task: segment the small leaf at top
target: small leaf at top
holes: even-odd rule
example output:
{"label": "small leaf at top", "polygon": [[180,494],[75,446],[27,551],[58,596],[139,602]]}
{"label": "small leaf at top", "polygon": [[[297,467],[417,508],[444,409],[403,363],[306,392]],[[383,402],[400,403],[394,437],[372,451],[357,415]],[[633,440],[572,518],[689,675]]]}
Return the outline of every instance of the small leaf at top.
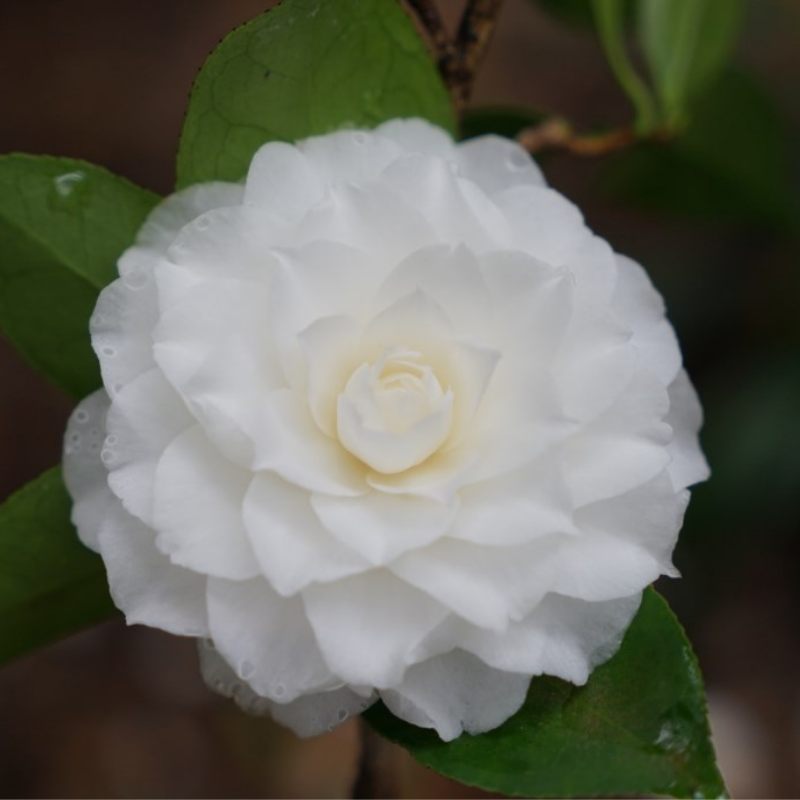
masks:
{"label": "small leaf at top", "polygon": [[62,481],[60,468],[47,471],[0,505],[0,659],[0,663],[84,627],[112,616],[116,612],[109,596],[103,560],[81,544],[70,521],[71,502]]}
{"label": "small leaf at top", "polygon": [[536,797],[572,797],[664,794],[677,797],[718,797],[726,794],[715,760],[706,714],[703,684],[695,656],[680,626],[663,599],[650,588],[617,656],[594,671],[587,685],[578,687],[551,677],[534,677],[524,707],[500,728],[478,736],[463,735],[451,743],[443,743],[436,734],[397,720],[380,704],[365,715],[378,732],[406,748],[424,764],[453,779],[493,792]]}
{"label": "small leaf at top", "polygon": [[243,178],[254,153],[263,143],[274,140],[292,141],[344,127],[372,127],[393,117],[423,117],[454,132],[455,122],[450,99],[431,58],[412,22],[396,0],[288,0],[231,33],[208,58],[195,82],[180,143],[177,167],[179,187],[210,180],[238,180]]}
{"label": "small leaf at top", "polygon": [[88,322],[99,291],[116,277],[115,264],[122,251],[132,243],[142,222],[158,200],[157,196],[99,167],[73,159],[16,155],[0,156],[0,328],[35,367],[77,399],[96,389],[101,384],[98,363],[91,349]]}
{"label": "small leaf at top", "polygon": [[740,29],[744,7],[744,0],[639,0],[638,18],[640,39],[668,125],[673,126],[681,124],[689,102],[699,96],[725,68]]}

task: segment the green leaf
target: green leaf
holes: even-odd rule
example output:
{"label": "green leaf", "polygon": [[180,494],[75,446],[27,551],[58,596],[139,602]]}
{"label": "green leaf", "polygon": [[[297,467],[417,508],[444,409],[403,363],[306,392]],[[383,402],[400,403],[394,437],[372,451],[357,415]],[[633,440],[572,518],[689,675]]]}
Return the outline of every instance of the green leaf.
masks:
{"label": "green leaf", "polygon": [[675,127],[682,123],[688,102],[701,94],[725,68],[741,27],[744,7],[744,0],[639,0],[639,36],[669,127]]}
{"label": "green leaf", "polygon": [[635,129],[644,135],[654,129],[657,122],[656,109],[649,89],[636,71],[627,54],[625,39],[625,0],[592,0],[597,29],[608,62],[620,86],[630,99],[636,112]]}
{"label": "green leaf", "polygon": [[494,792],[535,797],[573,797],[665,794],[680,797],[718,797],[726,792],[715,762],[706,715],[703,685],[697,662],[681,628],[665,601],[650,588],[618,654],[595,671],[584,688],[549,677],[534,678],[524,708],[500,728],[479,736],[464,735],[450,743],[443,743],[436,734],[399,721],[380,705],[367,712],[367,719],[381,734],[407,748],[420,762],[453,779]]}
{"label": "green leaf", "polygon": [[454,132],[455,118],[447,92],[425,46],[413,24],[396,0],[287,0],[231,33],[208,58],[196,79],[178,152],[178,187],[209,180],[239,180],[245,175],[253,154],[263,143],[275,140],[291,141],[345,127],[372,127],[392,117],[424,117]]}
{"label": "green leaf", "polygon": [[88,322],[100,289],[116,277],[115,266],[120,253],[133,242],[135,234],[158,199],[156,195],[139,188],[97,166],[71,159],[17,155],[0,156],[0,328],[31,363],[75,398],[83,397],[101,385],[98,365],[90,345]]}
{"label": "green leaf", "polygon": [[466,139],[487,134],[496,134],[510,138],[514,138],[525,128],[542,123],[547,119],[549,115],[539,110],[522,107],[498,105],[499,106],[487,106],[468,109],[464,112],[461,122],[461,139]]}
{"label": "green leaf", "polygon": [[[562,22],[580,28],[593,28],[595,23],[591,0],[531,0],[537,5],[541,6],[552,16]],[[624,0],[624,19],[626,24],[633,18],[634,0]]]}
{"label": "green leaf", "polygon": [[70,520],[71,503],[63,484],[60,468],[53,468],[10,497],[0,508],[0,663],[59,637],[105,619],[114,614],[115,609],[110,598],[102,560],[80,543]]}
{"label": "green leaf", "polygon": [[792,180],[790,137],[787,125],[767,94],[748,75],[730,71],[714,84],[713,89],[693,109],[689,129],[669,144],[640,146],[609,161],[598,178],[598,186],[606,195],[636,205],[685,216],[748,222],[788,231],[797,228],[800,213]]}

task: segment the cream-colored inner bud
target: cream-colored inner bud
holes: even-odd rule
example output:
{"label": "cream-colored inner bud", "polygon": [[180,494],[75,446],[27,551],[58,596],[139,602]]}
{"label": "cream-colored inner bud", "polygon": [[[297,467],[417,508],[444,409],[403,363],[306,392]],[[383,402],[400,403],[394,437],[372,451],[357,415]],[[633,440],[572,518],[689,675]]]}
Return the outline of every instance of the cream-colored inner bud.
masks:
{"label": "cream-colored inner bud", "polygon": [[337,401],[337,430],[341,445],[373,469],[384,474],[399,473],[424,461],[440,447],[450,433],[453,416],[453,395],[450,389],[444,390],[432,368],[426,364],[422,355],[406,348],[396,346],[385,349],[383,354],[374,364],[364,363],[354,370]]}

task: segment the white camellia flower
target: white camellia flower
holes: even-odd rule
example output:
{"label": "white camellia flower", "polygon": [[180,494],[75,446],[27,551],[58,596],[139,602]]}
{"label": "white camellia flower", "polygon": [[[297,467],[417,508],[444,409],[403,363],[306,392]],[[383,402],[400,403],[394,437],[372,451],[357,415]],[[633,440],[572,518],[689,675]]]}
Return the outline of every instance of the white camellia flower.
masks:
{"label": "white camellia flower", "polygon": [[343,131],[290,144],[268,143],[255,154],[245,184],[216,183],[192,187],[162,202],[119,263],[120,278],[102,292],[90,327],[106,388],[83,400],[70,419],[65,446],[65,473],[80,537],[106,561],[112,596],[129,620],[200,639],[202,671],[211,686],[255,713],[267,713],[304,736],[323,732],[381,698],[395,715],[448,739],[497,727],[521,707],[532,676],[547,673],[582,685],[594,667],[614,654],[649,582],[673,571],[671,557],[691,484],[708,476],[697,438],[702,414],[661,299],[642,269],[588,230],[577,209],[547,185],[531,158],[513,142],[491,136],[456,145],[445,132],[421,120],[396,120],[369,131]]}

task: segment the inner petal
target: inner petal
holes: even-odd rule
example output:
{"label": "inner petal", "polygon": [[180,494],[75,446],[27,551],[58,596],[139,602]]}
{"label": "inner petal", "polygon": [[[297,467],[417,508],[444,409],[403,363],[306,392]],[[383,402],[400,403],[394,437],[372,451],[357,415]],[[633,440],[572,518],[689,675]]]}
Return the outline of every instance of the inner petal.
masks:
{"label": "inner petal", "polygon": [[431,366],[425,363],[421,354],[402,347],[394,346],[385,349],[382,356],[373,364],[365,363],[355,369],[337,400],[337,431],[341,444],[350,452],[377,472],[388,474],[398,473],[423,462],[439,448],[449,435],[453,417],[453,392],[443,388]]}

